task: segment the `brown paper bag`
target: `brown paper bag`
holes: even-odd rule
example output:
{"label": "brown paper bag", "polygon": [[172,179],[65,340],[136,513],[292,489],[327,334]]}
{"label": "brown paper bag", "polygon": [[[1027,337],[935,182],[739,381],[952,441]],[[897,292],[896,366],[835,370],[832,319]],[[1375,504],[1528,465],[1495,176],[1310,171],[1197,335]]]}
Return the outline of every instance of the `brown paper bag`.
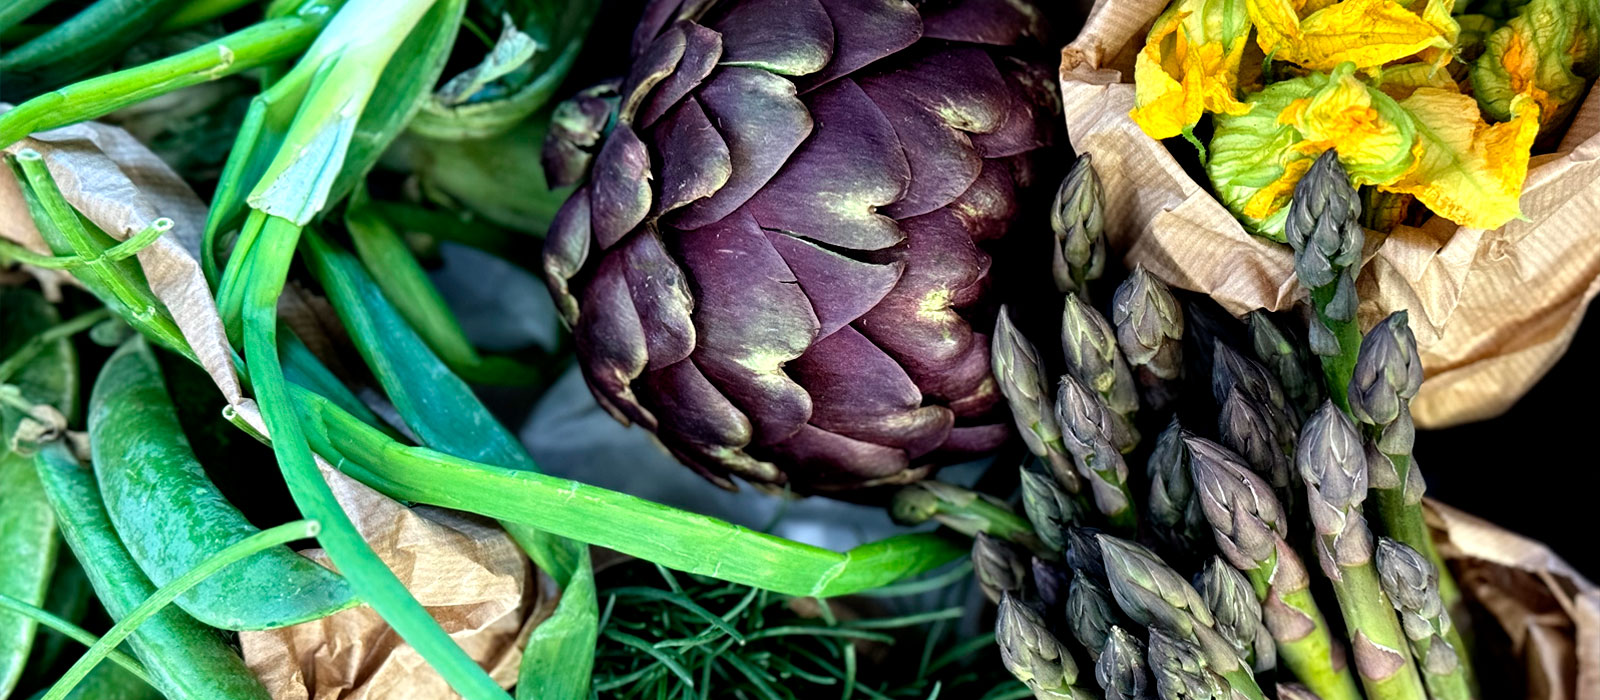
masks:
{"label": "brown paper bag", "polygon": [[[1600,94],[1589,95],[1556,153],[1534,158],[1521,202],[1525,218],[1493,231],[1463,228],[1436,216],[1421,227],[1399,227],[1382,242],[1372,244],[1358,284],[1364,328],[1398,309],[1408,309],[1428,378],[1412,406],[1415,421],[1422,427],[1441,427],[1494,416],[1508,408],[1549,369],[1569,345],[1591,299],[1600,291],[1600,128]],[[1079,37],[1063,49],[1060,75],[1068,134],[1075,150],[1092,154],[1105,185],[1108,233],[1130,267],[1137,262],[1176,286],[1209,294],[1234,313],[1290,307],[1306,295],[1294,279],[1290,248],[1250,236],[1208,190],[1184,171],[1162,143],[1147,137],[1127,115],[1134,105],[1133,58],[1167,0],[1097,0]]]}
{"label": "brown paper bag", "polygon": [[[532,627],[549,616],[556,600],[509,536],[499,529],[440,509],[410,509],[345,476],[317,459],[340,504],[369,544],[454,638],[505,688],[514,684],[521,649]],[[174,228],[137,256],[154,293],[166,306],[232,409],[266,435],[253,401],[242,397],[221,322],[196,256],[207,209],[177,174],[123,130],[96,123],[85,123],[36,134],[4,149],[11,154],[28,148],[40,152],[68,202],[112,236],[123,240],[163,216],[174,220]],[[246,660],[277,700],[355,698],[430,699],[450,696],[440,677],[371,610],[365,606],[283,630],[241,634]],[[0,236],[44,254],[51,252],[39,236],[10,168],[0,167]],[[42,281],[65,284],[68,279],[45,276]],[[325,556],[315,551],[306,553],[325,564]]]}

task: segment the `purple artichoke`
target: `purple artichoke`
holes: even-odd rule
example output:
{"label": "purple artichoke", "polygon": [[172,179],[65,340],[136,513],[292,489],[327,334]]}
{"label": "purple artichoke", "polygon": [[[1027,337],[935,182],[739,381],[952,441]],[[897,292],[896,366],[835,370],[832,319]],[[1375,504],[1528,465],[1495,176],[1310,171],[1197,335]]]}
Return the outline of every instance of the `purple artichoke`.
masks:
{"label": "purple artichoke", "polygon": [[615,120],[594,157],[591,173],[558,214],[546,240],[545,269],[550,288],[575,334],[580,366],[599,402],[619,420],[649,427],[679,459],[724,487],[732,474],[756,483],[785,483],[804,493],[915,481],[941,465],[993,449],[1010,436],[981,328],[993,327],[995,305],[989,297],[991,259],[981,245],[1007,233],[1038,151],[1052,142],[1058,119],[1052,69],[1022,55],[1040,49],[1044,23],[1040,10],[1017,0],[652,0],[635,32],[632,69],[621,85]]}

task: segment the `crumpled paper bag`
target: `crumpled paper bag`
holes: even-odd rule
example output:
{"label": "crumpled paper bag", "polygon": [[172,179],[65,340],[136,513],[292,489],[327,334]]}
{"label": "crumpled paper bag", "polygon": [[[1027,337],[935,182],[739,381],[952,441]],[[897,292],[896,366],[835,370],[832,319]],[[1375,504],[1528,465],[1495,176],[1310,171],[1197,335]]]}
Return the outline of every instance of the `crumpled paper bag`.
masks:
{"label": "crumpled paper bag", "polygon": [[[555,599],[505,532],[443,509],[410,509],[344,476],[319,459],[318,463],[339,501],[370,545],[468,653],[506,687],[514,683],[521,647],[532,627],[549,615]],[[106,232],[123,240],[163,215],[175,221],[173,229],[137,256],[154,293],[165,305],[231,407],[265,434],[253,401],[244,398],[232,368],[230,350],[196,255],[207,209],[176,173],[123,130],[93,122],[39,133],[3,149],[10,154],[31,148],[41,154],[67,200]],[[368,608],[362,607],[279,631],[241,634],[247,660],[276,700],[353,698],[430,699],[450,696],[440,678]],[[51,252],[40,238],[11,170],[0,166],[0,235],[44,254]],[[318,550],[304,553],[326,564]]]}
{"label": "crumpled paper bag", "polygon": [[[1430,524],[1439,536],[1441,555],[1457,564],[1458,581],[1464,592],[1485,608],[1511,640],[1513,655],[1524,664],[1522,669],[1494,669],[1501,671],[1521,670],[1526,673],[1528,700],[1600,700],[1600,589],[1544,545],[1430,499],[1426,501]],[[1480,673],[1491,672],[1480,665]]]}
{"label": "crumpled paper bag", "polygon": [[[1569,345],[1586,308],[1600,288],[1600,137],[1600,93],[1588,96],[1556,153],[1534,158],[1520,200],[1525,218],[1495,230],[1463,228],[1436,216],[1420,227],[1399,227],[1380,243],[1369,236],[1368,259],[1358,283],[1363,328],[1398,309],[1408,309],[1427,377],[1411,409],[1419,427],[1441,427],[1491,417],[1505,411],[1553,365]],[[1127,115],[1135,103],[1132,65],[1150,25],[1168,0],[1096,0],[1080,35],[1062,51],[1060,75],[1068,134],[1075,150],[1092,154],[1105,185],[1107,232],[1130,266],[1138,262],[1173,285],[1210,294],[1236,315],[1261,307],[1275,310],[1290,307],[1306,295],[1293,277],[1291,248],[1250,236],[1208,190],[1182,169],[1163,143],[1147,137]]]}

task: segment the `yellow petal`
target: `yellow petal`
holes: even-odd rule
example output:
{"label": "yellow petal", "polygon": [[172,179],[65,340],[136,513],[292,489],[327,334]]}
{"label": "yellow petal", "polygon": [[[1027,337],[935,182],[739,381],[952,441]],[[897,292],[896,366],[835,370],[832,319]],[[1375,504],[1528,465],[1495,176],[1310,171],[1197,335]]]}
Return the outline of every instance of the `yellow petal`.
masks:
{"label": "yellow petal", "polygon": [[1460,87],[1448,70],[1441,68],[1429,63],[1416,62],[1393,65],[1383,68],[1374,83],[1378,89],[1397,100],[1402,100],[1408,97],[1419,88],[1427,87],[1456,92],[1460,92]]}
{"label": "yellow petal", "polygon": [[1463,226],[1488,229],[1498,227],[1520,215],[1519,200],[1528,165],[1530,149],[1539,129],[1539,108],[1534,100],[1522,95],[1512,101],[1513,120],[1490,125],[1480,118],[1474,98],[1456,92],[1422,87],[1400,104],[1411,114],[1417,126],[1416,164],[1401,179],[1384,189],[1413,194],[1431,210]]}
{"label": "yellow petal", "polygon": [[1195,125],[1206,111],[1237,114],[1249,109],[1236,99],[1240,63],[1250,30],[1248,16],[1241,4],[1232,0],[1183,0],[1168,8],[1154,23],[1135,64],[1136,107],[1129,115],[1153,138],[1168,138],[1184,132]]}
{"label": "yellow petal", "polygon": [[1279,117],[1280,123],[1293,125],[1303,139],[1294,148],[1311,156],[1336,148],[1341,160],[1357,184],[1386,184],[1401,176],[1412,163],[1411,151],[1415,138],[1405,118],[1387,97],[1372,90],[1352,75],[1353,65],[1347,63],[1331,74],[1329,84],[1310,96],[1292,102]]}
{"label": "yellow petal", "polygon": [[1277,57],[1314,69],[1330,70],[1342,62],[1353,62],[1360,68],[1377,66],[1415,54],[1426,48],[1450,49],[1451,43],[1444,35],[1447,29],[1438,27],[1392,0],[1346,0],[1313,13],[1300,22],[1298,38],[1283,47]]}
{"label": "yellow petal", "polygon": [[1297,7],[1292,0],[1247,0],[1246,4],[1250,19],[1257,32],[1257,41],[1260,48],[1268,57],[1277,57],[1275,52],[1300,38],[1300,15]]}

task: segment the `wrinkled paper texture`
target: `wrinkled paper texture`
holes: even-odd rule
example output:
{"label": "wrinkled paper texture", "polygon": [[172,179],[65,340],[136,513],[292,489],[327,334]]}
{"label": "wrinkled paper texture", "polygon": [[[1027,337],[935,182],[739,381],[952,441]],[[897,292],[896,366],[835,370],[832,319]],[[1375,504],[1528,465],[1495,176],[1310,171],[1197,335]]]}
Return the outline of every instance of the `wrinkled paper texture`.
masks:
{"label": "wrinkled paper texture", "polygon": [[[532,627],[551,613],[556,599],[511,539],[501,530],[453,512],[430,508],[409,509],[337,472],[319,458],[325,478],[365,539],[445,629],[505,688],[515,683],[521,647]],[[9,154],[30,148],[40,153],[68,202],[109,234],[123,240],[163,215],[174,220],[174,229],[137,255],[154,293],[165,304],[204,367],[235,410],[265,434],[253,401],[242,397],[223,329],[196,256],[207,209],[180,177],[122,129],[87,122],[38,134],[5,148]],[[276,700],[324,700],[370,698],[430,700],[450,696],[441,678],[368,607],[364,606],[278,631],[241,633],[246,660]],[[40,238],[10,168],[0,167],[0,235],[46,255],[51,252]],[[318,550],[302,552],[326,565],[326,557]]]}
{"label": "wrinkled paper texture", "polygon": [[[1440,427],[1491,417],[1508,409],[1564,354],[1591,299],[1600,291],[1600,237],[1594,230],[1600,208],[1600,97],[1589,95],[1556,153],[1533,158],[1520,200],[1524,218],[1494,230],[1463,228],[1436,216],[1419,227],[1399,227],[1383,240],[1369,236],[1367,261],[1358,282],[1363,328],[1398,309],[1408,309],[1428,378],[1411,408],[1419,427]],[[1209,294],[1237,315],[1258,308],[1281,309],[1293,306],[1306,295],[1294,280],[1291,248],[1253,237],[1168,153],[1167,146],[1146,136],[1127,114],[1134,107],[1133,62],[1150,25],[1167,4],[1166,0],[1097,0],[1079,37],[1062,50],[1061,83],[1068,134],[1076,151],[1092,153],[1105,186],[1107,232],[1130,266],[1137,262],[1176,286]]]}

